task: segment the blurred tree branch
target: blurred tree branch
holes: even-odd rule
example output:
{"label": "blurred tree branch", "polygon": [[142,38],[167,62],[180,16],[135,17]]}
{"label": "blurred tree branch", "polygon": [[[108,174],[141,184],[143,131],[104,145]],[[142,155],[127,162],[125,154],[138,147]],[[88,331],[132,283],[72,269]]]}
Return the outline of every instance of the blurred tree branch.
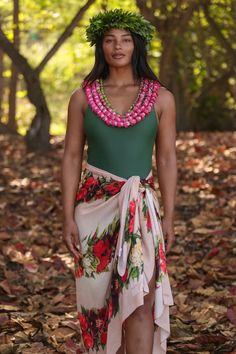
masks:
{"label": "blurred tree branch", "polygon": [[[166,9],[166,3],[164,2],[152,1],[152,8],[149,8],[146,1],[142,0],[136,0],[136,3],[142,15],[148,19],[156,28],[160,37],[163,49],[160,64],[159,76],[161,81],[165,82],[167,86],[171,84],[171,71],[172,59],[174,55],[175,49],[175,45],[178,39],[178,38],[182,37],[187,28],[189,22],[194,12],[198,9],[199,5],[199,1],[193,0],[189,1],[188,8],[181,10],[182,1],[178,1],[173,10],[168,12]],[[156,16],[154,5],[161,12],[161,16]]]}
{"label": "blurred tree branch", "polygon": [[206,0],[201,0],[201,5],[203,9],[205,16],[215,36],[221,45],[225,48],[229,56],[231,63],[235,68],[236,64],[236,50],[232,47],[230,43],[224,36],[221,30],[218,25],[214,19],[210,14],[209,7],[209,2],[204,1]]}
{"label": "blurred tree branch", "polygon": [[70,23],[63,32],[58,39],[51,49],[50,49],[41,62],[36,69],[37,72],[41,72],[47,63],[53,56],[65,41],[68,38],[72,35],[74,29],[82,18],[87,9],[96,1],[94,0],[88,0],[84,6],[79,9],[79,10]]}

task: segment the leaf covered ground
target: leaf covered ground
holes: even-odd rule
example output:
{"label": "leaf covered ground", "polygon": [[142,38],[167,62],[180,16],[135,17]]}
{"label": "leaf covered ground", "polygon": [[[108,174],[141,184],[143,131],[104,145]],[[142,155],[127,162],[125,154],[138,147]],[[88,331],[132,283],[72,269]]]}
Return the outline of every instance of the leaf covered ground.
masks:
{"label": "leaf covered ground", "polygon": [[[1,135],[0,140],[1,149],[0,162],[0,349],[0,354],[20,353],[27,354],[80,353],[80,334],[76,317],[75,286],[73,271],[73,261],[62,241],[62,217],[60,183],[60,166],[63,149],[63,141],[60,137],[52,139],[53,147],[48,154],[26,153],[23,137],[7,136]],[[236,353],[236,274],[236,225],[235,221],[236,199],[236,133],[229,132],[193,133],[178,133],[177,145],[178,163],[178,190],[176,204],[176,219],[175,224],[176,242],[167,258],[169,275],[175,303],[171,308],[171,336],[168,342],[168,353],[232,353]]]}

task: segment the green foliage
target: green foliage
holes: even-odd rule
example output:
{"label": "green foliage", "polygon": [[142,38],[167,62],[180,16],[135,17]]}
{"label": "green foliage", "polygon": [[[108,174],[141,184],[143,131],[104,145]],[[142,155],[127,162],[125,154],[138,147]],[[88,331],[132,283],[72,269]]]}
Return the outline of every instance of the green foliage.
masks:
{"label": "green foliage", "polygon": [[144,38],[148,44],[152,38],[155,28],[142,16],[138,14],[128,11],[124,11],[121,9],[113,9],[115,10],[106,11],[98,14],[91,18],[89,26],[86,29],[86,35],[89,42],[91,46],[95,44],[100,37],[106,32],[112,28],[119,28],[128,29],[133,32],[138,34]]}
{"label": "green foliage", "polygon": [[[180,120],[188,122],[190,129],[234,129],[233,121],[235,117],[236,105],[235,101],[236,83],[232,76],[225,80],[223,87],[217,80],[232,67],[226,50],[219,41],[209,25],[201,6],[189,20],[187,31],[174,42],[174,58],[171,70],[173,87],[177,87]],[[68,100],[73,91],[79,87],[83,79],[92,68],[94,61],[94,48],[90,47],[86,39],[86,29],[89,24],[89,19],[102,10],[113,10],[121,7],[120,0],[97,0],[86,12],[71,36],[60,48],[48,63],[41,74],[42,86],[44,90],[52,117],[51,134],[64,134],[65,128]],[[29,61],[32,66],[36,67],[56,41],[79,9],[87,1],[67,0],[66,2],[59,0],[20,1],[20,51]],[[209,9],[210,13],[224,36],[235,50],[236,48],[236,28],[235,24],[236,12],[236,0],[212,0]],[[161,21],[165,21],[166,30],[164,40],[168,38],[172,24],[179,11],[185,11],[190,3],[185,0],[180,2],[180,10],[175,10],[176,0],[160,0],[158,1],[147,1],[148,8]],[[28,128],[34,114],[34,107],[30,104],[26,95],[26,89],[24,80],[20,74],[18,85],[17,104],[17,116],[20,133],[24,134]],[[159,32],[159,25],[157,20],[157,29],[149,50],[149,62],[154,72],[158,75],[163,53],[162,39]],[[0,25],[10,40],[13,36],[12,19],[13,0],[0,0]],[[5,88],[3,106],[4,116],[1,121],[7,121],[8,101],[8,89],[11,61],[4,55],[4,71],[3,75]],[[121,8],[125,11],[138,12],[135,0],[124,0]],[[206,90],[207,84],[216,82],[214,89]],[[204,98],[200,96],[204,91]]]}
{"label": "green foliage", "polygon": [[194,130],[211,131],[227,130],[236,129],[236,127],[233,116],[233,111],[228,108],[225,104],[225,96],[221,97],[221,93],[210,93],[205,95],[202,101],[200,106],[197,108],[197,112],[196,116],[192,122]]}

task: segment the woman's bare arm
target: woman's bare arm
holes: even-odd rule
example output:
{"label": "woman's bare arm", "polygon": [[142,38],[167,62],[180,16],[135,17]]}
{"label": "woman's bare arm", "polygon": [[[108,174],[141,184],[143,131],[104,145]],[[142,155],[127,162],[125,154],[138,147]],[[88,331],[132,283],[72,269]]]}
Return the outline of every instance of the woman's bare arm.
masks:
{"label": "woman's bare arm", "polygon": [[174,234],[173,223],[174,219],[175,197],[176,193],[177,173],[176,150],[176,113],[175,100],[173,94],[169,91],[163,88],[158,98],[159,109],[160,115],[158,131],[156,142],[156,159],[158,179],[164,212],[163,221],[163,229],[164,235],[167,239],[167,251],[168,253],[174,240]]}
{"label": "woman's bare arm", "polygon": [[86,101],[86,97],[82,89],[77,89],[71,96],[68,107],[68,111],[67,126],[66,130],[64,151],[61,168],[61,185],[62,195],[63,217],[64,239],[70,251],[76,256],[79,256],[76,248],[76,243],[78,243],[78,235],[73,235],[76,233],[74,221],[74,205],[75,197],[81,175],[82,164],[85,141],[84,124],[84,116]]}

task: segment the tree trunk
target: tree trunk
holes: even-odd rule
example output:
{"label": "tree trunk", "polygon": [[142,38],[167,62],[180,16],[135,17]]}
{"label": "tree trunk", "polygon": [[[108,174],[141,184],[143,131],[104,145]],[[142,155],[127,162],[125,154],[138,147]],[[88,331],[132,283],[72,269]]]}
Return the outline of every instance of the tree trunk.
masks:
{"label": "tree trunk", "polygon": [[162,54],[160,60],[160,67],[159,71],[160,81],[165,83],[166,87],[170,89],[171,89],[172,85],[172,76],[173,78],[172,71],[173,70],[172,63],[172,59],[174,55],[173,50],[173,41],[170,37],[170,39],[163,42],[163,47]]}
{"label": "tree trunk", "polygon": [[0,47],[0,122],[2,121],[3,111],[3,101],[4,85],[3,73],[4,71],[4,66],[3,62],[4,54],[3,50]]}
{"label": "tree trunk", "polygon": [[43,151],[48,150],[50,146],[49,139],[50,115],[42,88],[41,87],[39,75],[37,71],[31,68],[31,67],[27,61],[17,50],[12,43],[8,40],[0,28],[0,45],[7,54],[15,64],[24,77],[26,84],[28,95],[30,102],[34,105],[36,109],[36,113],[33,121],[30,128],[27,133],[26,136],[27,147],[31,150],[39,150]]}
{"label": "tree trunk", "polygon": [[50,134],[49,134],[51,118],[50,114],[44,94],[40,84],[39,73],[30,69],[25,77],[28,89],[28,95],[30,99],[31,103],[33,103],[36,108],[36,113],[33,119],[30,127],[27,131],[26,136],[26,141],[28,150],[48,151],[50,148]]}
{"label": "tree trunk", "polygon": [[[78,24],[87,9],[96,0],[88,0],[86,4],[80,9],[54,45],[49,51],[36,69],[32,68],[24,56],[20,54],[13,44],[7,39],[0,26],[0,48],[4,50],[11,59],[17,68],[23,75],[26,83],[29,101],[35,106],[36,113],[32,121],[31,125],[26,134],[26,141],[28,150],[33,150],[46,151],[50,149],[50,136],[49,132],[51,119],[50,114],[40,82],[40,73],[48,62],[53,56],[68,37],[72,35],[74,29]],[[1,125],[0,130],[2,130]]]}
{"label": "tree trunk", "polygon": [[[9,99],[8,97],[9,106],[8,121],[7,126],[12,133],[16,133],[17,131],[16,114],[16,94],[17,90],[18,72],[17,68],[12,61],[11,70],[11,76],[9,88]],[[16,49],[19,49],[19,0],[14,0],[13,19],[13,43]]]}

